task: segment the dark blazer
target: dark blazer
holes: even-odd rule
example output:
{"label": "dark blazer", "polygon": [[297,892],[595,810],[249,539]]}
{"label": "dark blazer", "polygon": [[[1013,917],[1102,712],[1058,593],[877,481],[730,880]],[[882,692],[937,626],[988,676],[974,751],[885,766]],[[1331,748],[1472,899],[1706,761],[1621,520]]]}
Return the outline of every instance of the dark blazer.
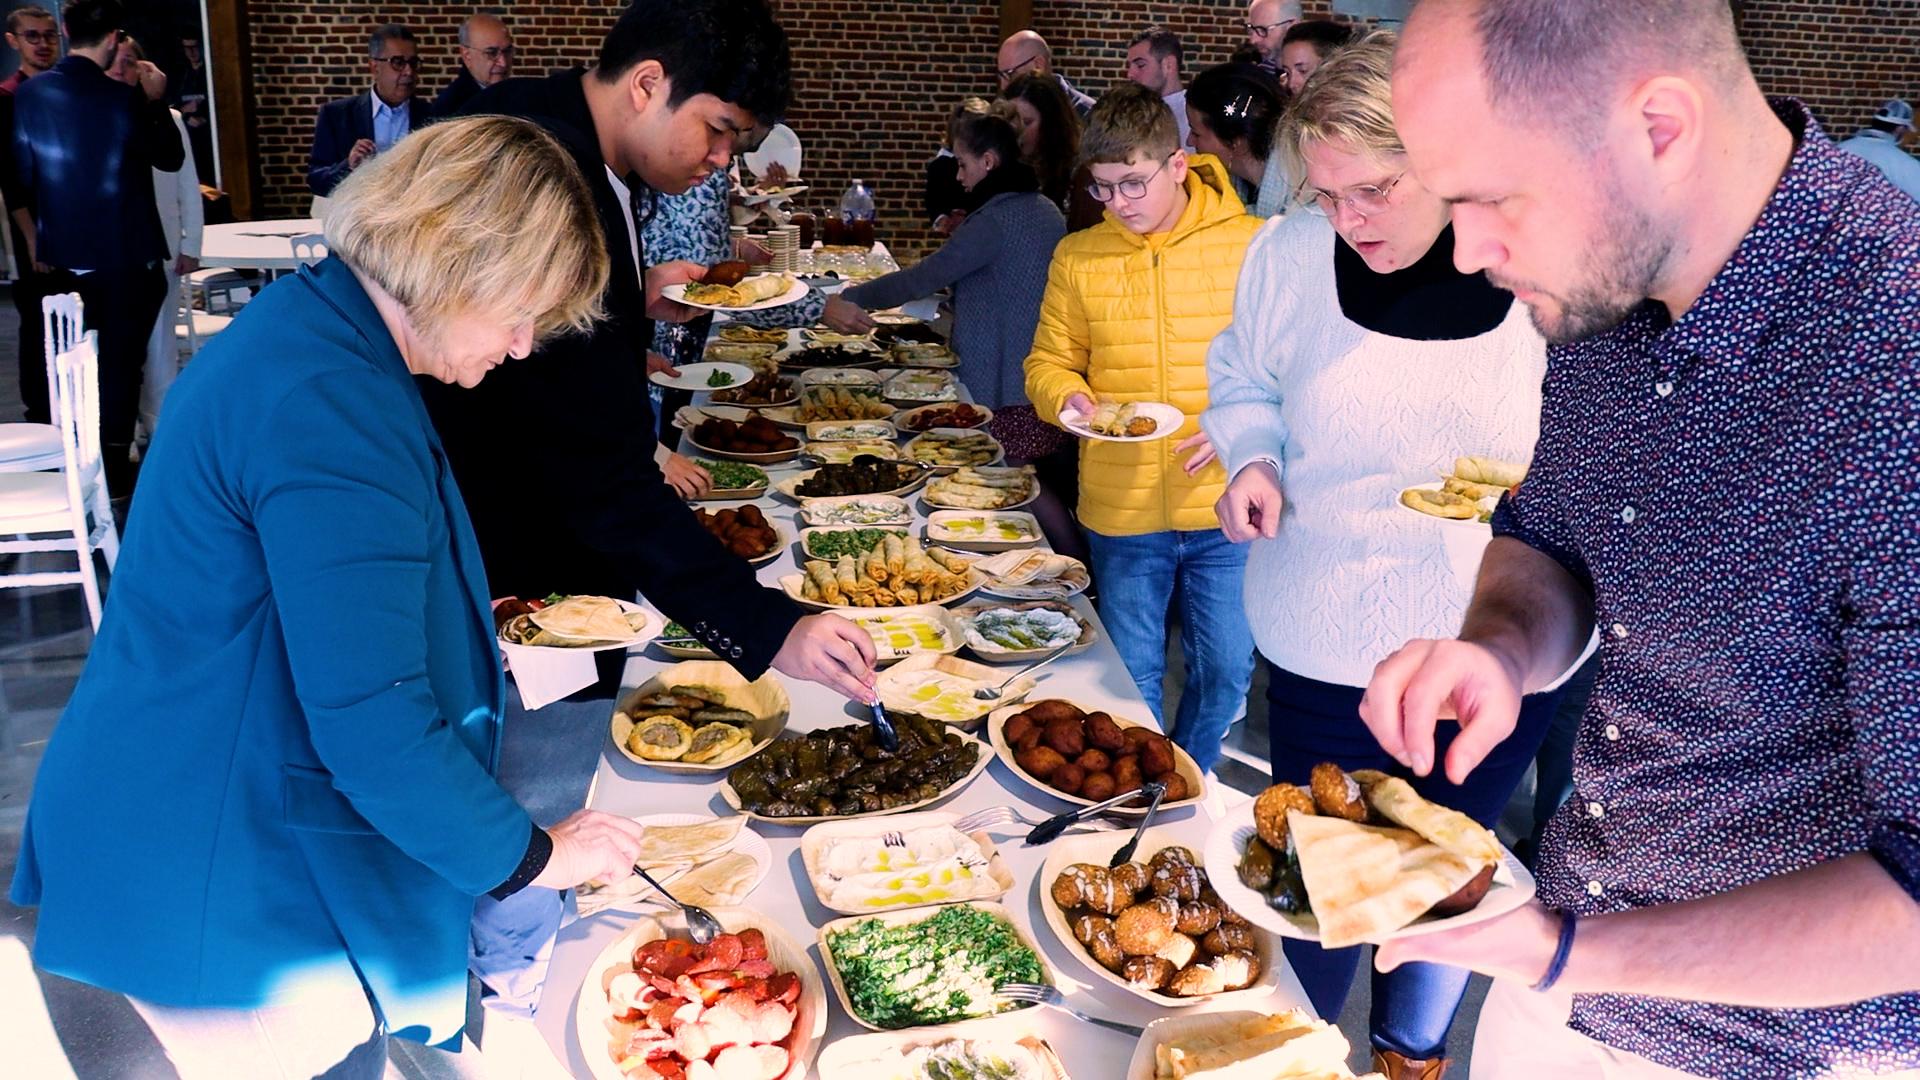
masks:
{"label": "dark blazer", "polygon": [[150,101],[141,89],[116,81],[86,57],[67,56],[47,72],[22,84],[14,95],[14,181],[19,193],[35,210],[39,260],[62,269],[110,270],[136,267],[166,259],[167,249],[155,199],[151,170],[178,171],[185,152],[165,101]]}
{"label": "dark blazer", "polygon": [[381,317],[351,271],[336,257],[272,284],[199,354],[168,395],[167,420],[142,466],[142,514],[126,535],[103,624],[38,772],[11,892],[14,903],[40,905],[34,957],[43,969],[170,1006],[252,1007],[289,1000],[314,983],[369,990],[392,1033],[430,1043],[458,1034],[464,1020],[467,950],[475,897],[505,882],[527,852],[533,822],[490,775],[498,762],[504,692],[478,553],[459,493],[412,379]]}
{"label": "dark blazer", "polygon": [[433,100],[433,115],[437,120],[453,116],[484,88],[471,74],[463,63],[455,79],[439,92]]}
{"label": "dark blazer", "polygon": [[[374,138],[372,114],[372,91],[368,90],[347,98],[339,99],[324,104],[317,115],[308,168],[308,183],[313,194],[326,197],[351,171],[346,159],[356,141]],[[432,119],[432,107],[423,98],[410,99],[410,131],[418,131]]]}
{"label": "dark blazer", "polygon": [[764,672],[802,612],[784,593],[759,586],[752,568],[713,538],[666,482],[655,461],[656,427],[643,366],[652,330],[620,200],[610,184],[582,87],[583,70],[541,78],[512,78],[481,92],[464,112],[522,116],[542,125],[570,149],[594,196],[610,258],[610,283],[603,302],[610,316],[589,334],[564,336],[544,344],[533,357],[503,364],[471,391],[422,382],[425,398],[443,439],[474,521],[493,596],[592,593],[625,598],[638,591],[751,679]]}

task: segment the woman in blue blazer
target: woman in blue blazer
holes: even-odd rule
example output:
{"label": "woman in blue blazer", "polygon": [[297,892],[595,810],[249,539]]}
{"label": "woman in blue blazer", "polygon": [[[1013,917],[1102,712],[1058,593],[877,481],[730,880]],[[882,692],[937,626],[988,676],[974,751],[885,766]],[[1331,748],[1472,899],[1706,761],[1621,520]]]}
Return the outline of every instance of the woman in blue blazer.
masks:
{"label": "woman in blue blazer", "polygon": [[413,381],[416,374],[470,387],[507,356],[525,356],[537,339],[593,320],[608,266],[588,188],[560,144],[525,121],[483,116],[422,129],[341,184],[325,226],[333,257],[267,288],[179,379],[150,455],[98,639],[37,776],[11,897],[39,909],[34,957],[47,970],[130,995],[184,1075],[276,1075],[271,1060],[294,1072],[380,1075],[386,1033],[436,1043],[458,1034],[464,1018],[468,926],[477,896],[625,874],[638,848],[634,823],[586,811],[545,832],[493,780],[504,691],[482,568],[465,510]]}

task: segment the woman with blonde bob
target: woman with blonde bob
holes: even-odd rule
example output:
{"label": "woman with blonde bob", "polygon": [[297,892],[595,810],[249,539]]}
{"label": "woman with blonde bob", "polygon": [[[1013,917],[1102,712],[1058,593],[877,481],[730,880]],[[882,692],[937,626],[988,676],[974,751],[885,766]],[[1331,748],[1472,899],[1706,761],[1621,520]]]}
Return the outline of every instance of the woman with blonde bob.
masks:
{"label": "woman with blonde bob", "polygon": [[424,128],[361,168],[337,190],[325,226],[332,257],[266,289],[178,380],[150,454],[99,637],[38,771],[11,899],[40,907],[34,957],[45,970],[129,994],[183,1076],[382,1076],[388,1034],[436,1044],[459,1034],[464,1018],[469,925],[477,897],[626,876],[637,851],[637,826],[587,810],[543,830],[494,781],[504,691],[480,560],[466,513],[414,384],[416,375],[469,387],[546,336],[591,324],[609,266],[587,186],[561,145],[526,121],[481,116]]}
{"label": "woman with blonde bob", "polygon": [[[1467,609],[1486,529],[1420,515],[1397,504],[1400,490],[1451,473],[1456,456],[1479,454],[1526,463],[1536,438],[1546,347],[1513,295],[1455,267],[1448,206],[1411,175],[1391,112],[1389,80],[1395,37],[1383,31],[1331,56],[1306,84],[1282,120],[1279,138],[1305,212],[1270,221],[1254,240],[1238,282],[1232,323],[1208,350],[1210,404],[1201,420],[1232,480],[1216,509],[1229,539],[1250,545],[1243,599],[1258,647],[1269,665],[1271,759],[1275,782],[1305,784],[1320,761],[1407,775],[1373,738],[1356,712],[1374,665],[1410,639],[1454,637]],[[1372,1034],[1375,1068],[1393,1079],[1434,1080],[1444,1072],[1446,1036],[1468,980],[1464,970],[1415,963],[1373,978]],[[1459,786],[1442,774],[1408,778],[1424,796],[1492,825],[1533,759],[1554,709],[1550,694],[1526,699],[1514,734]],[[1319,1013],[1330,1020],[1340,1014],[1361,950],[1323,950],[1311,942],[1287,941],[1285,952]]]}

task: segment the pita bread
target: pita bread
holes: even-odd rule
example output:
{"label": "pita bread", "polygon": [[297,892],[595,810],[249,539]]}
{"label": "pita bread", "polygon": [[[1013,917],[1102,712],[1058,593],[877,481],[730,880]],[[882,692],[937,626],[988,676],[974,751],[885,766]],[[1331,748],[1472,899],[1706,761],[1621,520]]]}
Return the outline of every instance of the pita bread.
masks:
{"label": "pita bread", "polygon": [[730,845],[740,831],[746,819],[741,815],[732,815],[697,824],[670,826],[643,826],[640,852],[635,861],[650,867],[654,863],[697,862],[701,857]]}
{"label": "pita bread", "polygon": [[751,890],[758,865],[750,856],[731,851],[694,868],[671,885],[669,890],[679,902],[703,907],[732,906],[743,902]]}
{"label": "pita bread", "polygon": [[1243,1018],[1156,1046],[1156,1077],[1160,1080],[1271,1080],[1301,1076],[1348,1076],[1344,1063],[1351,1046],[1336,1026],[1312,1019],[1298,1009],[1277,1015]]}
{"label": "pita bread", "polygon": [[1523,482],[1527,469],[1526,465],[1483,456],[1464,456],[1456,458],[1453,475],[1467,481],[1495,486],[1504,489],[1513,487]]}
{"label": "pita bread", "polygon": [[1366,802],[1380,815],[1419,834],[1427,840],[1479,866],[1501,863],[1503,852],[1494,834],[1467,815],[1424,799],[1404,779],[1388,777],[1364,786]]}
{"label": "pita bread", "polygon": [[1293,811],[1288,814],[1290,837],[1318,926],[1323,947],[1332,948],[1384,940],[1470,881],[1485,864],[1465,859],[1407,829],[1377,827]]}
{"label": "pita bread", "polygon": [[529,618],[536,626],[559,637],[583,640],[621,641],[633,636],[634,629],[622,608],[612,599],[600,596],[573,596],[530,614]]}

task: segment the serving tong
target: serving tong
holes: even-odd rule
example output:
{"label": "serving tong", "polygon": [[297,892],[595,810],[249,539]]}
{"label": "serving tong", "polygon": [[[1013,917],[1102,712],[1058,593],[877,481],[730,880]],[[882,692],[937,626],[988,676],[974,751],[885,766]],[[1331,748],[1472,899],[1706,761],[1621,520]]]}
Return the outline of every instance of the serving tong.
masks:
{"label": "serving tong", "polygon": [[[1151,780],[1138,789],[1126,792],[1099,803],[1064,812],[1042,822],[1027,835],[1024,842],[1026,846],[1043,845],[1063,834],[1069,826],[1145,794],[1152,800],[1147,817],[1151,818],[1166,790],[1166,784]],[[1144,818],[1132,842],[1123,849],[1130,858],[1132,849],[1137,846],[1138,834],[1145,828]]]}

